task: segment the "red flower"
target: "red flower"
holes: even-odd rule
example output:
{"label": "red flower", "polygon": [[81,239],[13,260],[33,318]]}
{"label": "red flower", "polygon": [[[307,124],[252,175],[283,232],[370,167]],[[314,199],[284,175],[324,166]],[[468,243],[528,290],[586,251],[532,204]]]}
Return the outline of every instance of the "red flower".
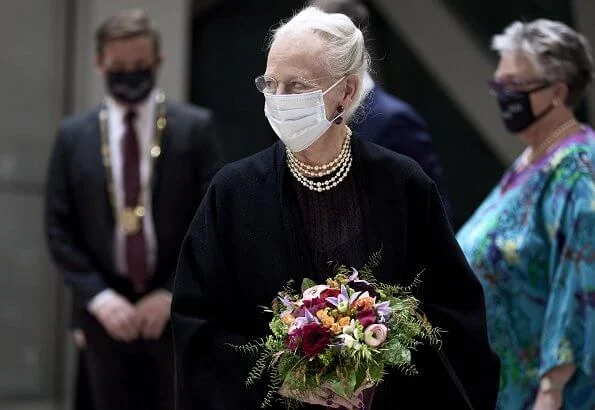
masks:
{"label": "red flower", "polygon": [[325,300],[329,297],[336,297],[341,293],[339,289],[327,289],[323,291],[322,291],[320,295],[320,298]]}
{"label": "red flower", "polygon": [[313,299],[307,300],[303,300],[303,306],[293,312],[294,317],[305,317],[305,310],[307,309],[312,315],[316,316],[316,313],[320,310],[332,306],[326,302],[327,301],[318,297]]}
{"label": "red flower", "polygon": [[370,325],[376,323],[377,318],[376,317],[376,313],[372,310],[364,310],[366,311],[361,311],[358,315],[358,319],[364,328],[364,329]]}
{"label": "red flower", "polygon": [[307,357],[314,357],[321,353],[329,344],[332,334],[330,330],[321,326],[321,325],[315,323],[311,323],[306,325],[301,329],[302,333],[302,346],[304,353]]}

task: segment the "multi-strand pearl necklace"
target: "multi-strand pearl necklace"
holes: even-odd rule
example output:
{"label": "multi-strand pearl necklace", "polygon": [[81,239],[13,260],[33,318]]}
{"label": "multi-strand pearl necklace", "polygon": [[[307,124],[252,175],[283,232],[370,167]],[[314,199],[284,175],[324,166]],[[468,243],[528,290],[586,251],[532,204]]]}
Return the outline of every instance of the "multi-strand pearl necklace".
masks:
{"label": "multi-strand pearl necklace", "polygon": [[[351,148],[350,142],[352,133],[348,127],[347,132],[341,151],[337,157],[327,164],[314,166],[306,164],[301,161],[288,149],[286,149],[288,167],[293,176],[304,186],[313,191],[321,192],[330,190],[335,187],[345,179],[351,168],[352,163]],[[337,172],[330,178],[323,181],[315,181],[309,178],[319,178],[329,175],[334,172]]]}

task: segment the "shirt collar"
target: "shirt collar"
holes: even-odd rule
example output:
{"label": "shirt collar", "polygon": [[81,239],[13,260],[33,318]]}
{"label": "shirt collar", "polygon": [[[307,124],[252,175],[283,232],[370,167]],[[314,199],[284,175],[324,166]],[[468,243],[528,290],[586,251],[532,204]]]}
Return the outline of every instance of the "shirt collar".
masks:
{"label": "shirt collar", "polygon": [[148,120],[151,120],[154,116],[156,90],[152,90],[148,97],[140,103],[132,107],[125,106],[117,102],[113,97],[108,95],[106,101],[109,116],[113,118],[121,124],[123,124],[125,115],[129,109],[134,109],[137,115],[136,120],[137,123],[143,123]]}

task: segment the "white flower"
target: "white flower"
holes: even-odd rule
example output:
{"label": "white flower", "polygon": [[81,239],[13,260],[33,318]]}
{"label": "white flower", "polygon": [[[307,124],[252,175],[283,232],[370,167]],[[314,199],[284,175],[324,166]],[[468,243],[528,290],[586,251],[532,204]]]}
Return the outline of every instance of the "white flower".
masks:
{"label": "white flower", "polygon": [[339,335],[338,337],[343,340],[343,344],[348,348],[353,348],[354,344],[357,343],[355,339],[351,336],[347,334],[341,334],[343,335]]}
{"label": "white flower", "polygon": [[328,286],[324,285],[316,285],[306,289],[303,293],[303,300],[309,300],[314,299],[320,296],[320,295],[324,290],[328,289]]}
{"label": "white flower", "polygon": [[353,334],[356,329],[356,323],[354,319],[352,319],[350,323],[350,325],[343,327],[343,333],[346,334]]}
{"label": "white flower", "polygon": [[339,302],[337,308],[339,312],[343,313],[347,311],[349,307],[349,304],[347,300],[344,300]]}

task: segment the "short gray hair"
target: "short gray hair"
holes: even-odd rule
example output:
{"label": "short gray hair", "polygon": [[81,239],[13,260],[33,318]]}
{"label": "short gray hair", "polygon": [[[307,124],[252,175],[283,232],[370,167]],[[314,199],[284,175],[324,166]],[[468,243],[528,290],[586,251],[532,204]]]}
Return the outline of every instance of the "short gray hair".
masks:
{"label": "short gray hair", "polygon": [[591,48],[585,37],[563,23],[544,19],[538,19],[531,22],[523,22],[517,21],[509,25],[502,34],[494,36],[492,42],[492,48],[498,52],[507,51],[519,51],[525,53],[530,59],[538,72],[548,81],[561,81],[567,84],[569,91],[566,106],[575,107],[580,103],[587,85],[593,80],[593,61]]}
{"label": "short gray hair", "polygon": [[307,7],[298,13],[292,18],[273,31],[269,48],[275,40],[281,37],[297,33],[310,32],[319,35],[328,45],[323,61],[330,76],[338,78],[354,74],[360,78],[360,86],[352,104],[344,115],[348,118],[354,114],[365,98],[365,94],[362,82],[364,73],[368,71],[370,64],[370,56],[366,48],[363,34],[355,25],[350,18],[342,14],[329,14],[316,7]]}

